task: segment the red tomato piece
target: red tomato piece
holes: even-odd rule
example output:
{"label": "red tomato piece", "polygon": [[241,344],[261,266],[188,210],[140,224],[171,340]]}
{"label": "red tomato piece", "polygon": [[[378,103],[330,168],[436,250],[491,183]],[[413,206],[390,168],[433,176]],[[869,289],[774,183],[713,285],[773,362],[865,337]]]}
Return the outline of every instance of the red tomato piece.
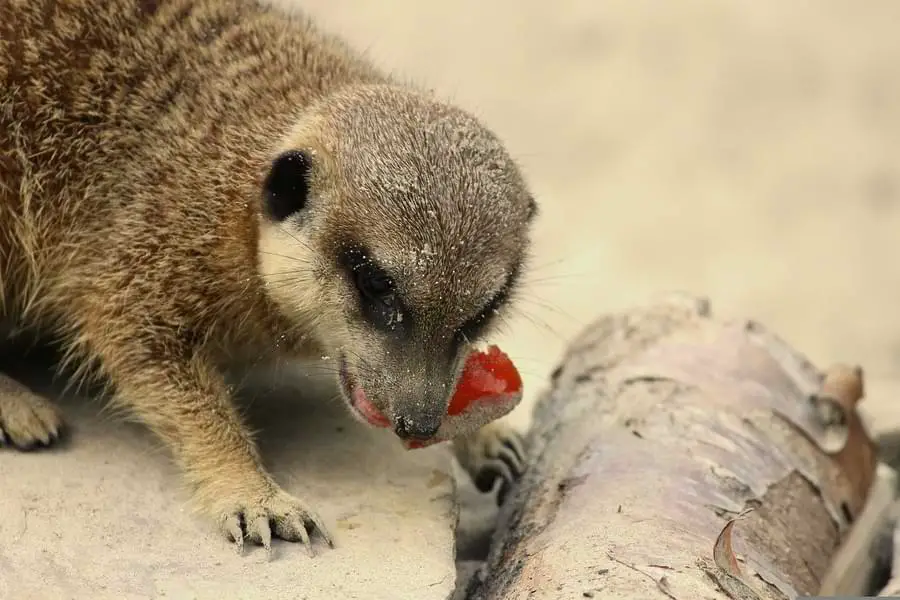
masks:
{"label": "red tomato piece", "polygon": [[520,375],[512,361],[497,346],[491,345],[486,352],[473,352],[468,357],[462,374],[448,409],[448,415],[456,415],[465,411],[471,403],[484,397],[495,396],[503,397],[508,394],[517,393],[521,390],[522,382]]}

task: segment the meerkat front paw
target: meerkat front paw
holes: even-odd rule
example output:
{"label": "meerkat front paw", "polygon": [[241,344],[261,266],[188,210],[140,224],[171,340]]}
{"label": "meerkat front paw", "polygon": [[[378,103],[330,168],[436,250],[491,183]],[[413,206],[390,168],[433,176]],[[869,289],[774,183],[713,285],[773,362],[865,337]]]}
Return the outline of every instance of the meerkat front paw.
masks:
{"label": "meerkat front paw", "polygon": [[525,456],[525,444],[523,436],[507,424],[499,422],[494,422],[455,442],[456,454],[461,465],[469,473],[478,489],[483,492],[490,492],[500,480],[497,502],[502,505],[511,487],[519,480],[526,469]]}
{"label": "meerkat front paw", "polygon": [[49,446],[59,439],[63,429],[63,420],[59,409],[53,404],[5,374],[0,374],[0,446],[12,446],[21,450],[31,450],[36,448]]}
{"label": "meerkat front paw", "polygon": [[245,538],[264,547],[270,553],[272,536],[291,542],[302,542],[310,556],[314,556],[310,535],[317,532],[330,547],[334,546],[332,538],[320,517],[306,506],[302,501],[273,485],[262,493],[241,497],[218,499],[215,509],[221,529],[235,543],[238,553],[242,551]]}

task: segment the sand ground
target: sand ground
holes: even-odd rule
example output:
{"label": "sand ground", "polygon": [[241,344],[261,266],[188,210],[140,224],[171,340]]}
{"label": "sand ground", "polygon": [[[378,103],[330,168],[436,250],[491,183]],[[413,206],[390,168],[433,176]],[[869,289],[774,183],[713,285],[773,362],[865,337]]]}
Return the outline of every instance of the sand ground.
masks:
{"label": "sand ground", "polygon": [[[646,301],[654,292],[677,289],[709,295],[716,313],[760,319],[821,365],[837,360],[860,362],[874,382],[866,405],[881,427],[900,421],[893,399],[900,382],[900,266],[893,260],[900,250],[900,3],[889,0],[702,1],[563,0],[553,5],[532,0],[460,0],[445,4],[407,0],[307,0],[299,4],[386,67],[429,86],[481,116],[504,138],[524,169],[544,210],[537,226],[535,264],[522,302],[499,341],[521,366],[530,400],[536,396],[567,341],[598,314]],[[83,598],[226,598],[445,598],[453,583],[452,514],[446,457],[435,451],[416,462],[365,433],[354,444],[338,438],[342,466],[329,469],[313,455],[297,452],[298,439],[323,439],[325,429],[304,421],[291,424],[283,413],[266,419],[279,431],[268,454],[289,488],[301,490],[339,532],[344,545],[309,562],[296,547],[279,546],[280,560],[268,563],[257,553],[238,560],[214,533],[183,510],[177,495],[178,478],[145,436],[74,411],[82,434],[63,455],[0,456],[0,537],[16,543],[0,546],[0,597]],[[328,414],[325,425],[344,432],[340,415]],[[527,402],[511,419],[524,426],[529,418]],[[330,447],[317,441],[317,451],[328,456]]]}

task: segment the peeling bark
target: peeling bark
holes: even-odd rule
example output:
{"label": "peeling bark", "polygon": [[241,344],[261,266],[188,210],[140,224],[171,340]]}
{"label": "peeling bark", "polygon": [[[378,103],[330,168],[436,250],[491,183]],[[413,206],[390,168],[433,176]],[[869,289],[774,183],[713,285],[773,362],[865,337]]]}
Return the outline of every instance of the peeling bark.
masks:
{"label": "peeling bark", "polygon": [[[706,300],[674,296],[651,306],[598,320],[574,341],[553,377],[552,387],[537,404],[531,438],[530,469],[505,506],[484,572],[473,580],[468,596],[471,600],[587,598],[737,598],[789,599],[817,592],[835,550],[864,506],[876,466],[875,448],[859,419],[854,405],[862,394],[861,370],[845,367],[821,373],[767,329],[750,321],[724,322],[711,318]],[[732,573],[712,551],[727,522],[752,508],[734,524],[729,540],[737,559]]]}

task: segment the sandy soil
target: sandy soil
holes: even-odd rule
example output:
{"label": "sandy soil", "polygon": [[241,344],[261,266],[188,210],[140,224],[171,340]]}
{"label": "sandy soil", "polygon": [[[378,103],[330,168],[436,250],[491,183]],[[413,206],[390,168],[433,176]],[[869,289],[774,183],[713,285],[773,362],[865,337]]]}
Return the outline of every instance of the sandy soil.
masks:
{"label": "sandy soil", "polygon": [[[900,65],[900,4],[886,0],[856,3],[845,0],[777,2],[681,0],[677,2],[564,0],[554,5],[527,0],[460,0],[446,4],[413,1],[307,0],[304,5],[325,24],[367,51],[377,62],[428,85],[479,114],[504,137],[526,171],[544,208],[537,232],[537,257],[525,299],[502,340],[524,370],[530,395],[537,393],[568,338],[600,312],[644,301],[657,290],[682,289],[710,295],[717,313],[761,319],[818,362],[845,360],[863,363],[872,378],[900,376],[900,266],[893,260],[900,250]],[[869,408],[887,407],[890,398],[874,396]]]}

